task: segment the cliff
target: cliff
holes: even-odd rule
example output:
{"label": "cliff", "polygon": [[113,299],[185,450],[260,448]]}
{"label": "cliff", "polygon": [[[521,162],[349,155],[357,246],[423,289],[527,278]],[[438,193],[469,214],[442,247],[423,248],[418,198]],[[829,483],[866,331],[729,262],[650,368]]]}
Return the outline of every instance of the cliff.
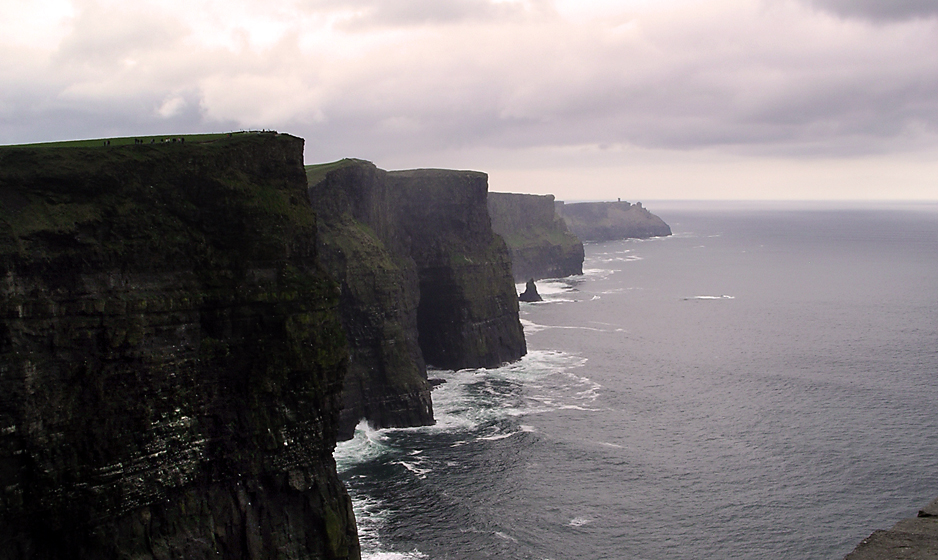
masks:
{"label": "cliff", "polygon": [[510,271],[510,258],[503,240],[493,233],[487,210],[487,177],[483,173],[441,170],[387,172],[361,160],[344,160],[330,164],[308,166],[310,199],[319,216],[323,243],[320,253],[324,264],[342,284],[342,315],[351,346],[351,365],[344,395],[342,433],[349,438],[357,420],[365,418],[378,427],[418,425],[433,422],[425,362],[443,368],[491,367],[522,357],[526,349],[518,314],[517,297]]}
{"label": "cliff", "polygon": [[337,478],[332,457],[347,353],[336,312],[338,291],[315,261],[316,217],[307,203],[301,139],[271,133],[216,138],[214,142],[89,148],[0,147],[0,519],[0,558],[359,558],[351,501]]}
{"label": "cliff", "polygon": [[418,342],[417,311],[420,295],[416,263],[399,248],[393,252],[376,233],[389,240],[396,229],[392,201],[385,183],[385,173],[369,163],[352,160],[343,160],[334,164],[307,167],[310,200],[318,215],[319,259],[341,286],[340,315],[350,347],[350,363],[344,386],[339,435],[340,439],[351,439],[359,419],[366,418],[375,428],[419,426],[433,423],[432,406],[425,362]]}
{"label": "cliff", "polygon": [[845,560],[882,560],[905,559],[921,560],[938,558],[938,498],[918,512],[918,517],[901,520],[890,529],[876,531],[858,545],[856,549],[845,557]]}
{"label": "cliff", "polygon": [[523,282],[530,279],[555,278],[581,274],[584,257],[584,248],[579,239],[569,231],[563,219],[556,214],[554,196],[505,193],[488,193],[488,207],[493,230],[504,239],[509,248],[512,265],[512,273],[516,282]]}
{"label": "cliff", "polygon": [[617,202],[597,202],[564,204],[562,201],[557,204],[557,211],[562,216],[571,232],[584,241],[603,241],[630,238],[646,238],[671,235],[670,227],[657,216],[642,207],[641,203],[632,204],[622,201]]}
{"label": "cliff", "polygon": [[519,316],[517,295],[511,274],[510,256],[503,240],[493,232],[487,209],[487,175],[478,172],[441,170],[413,170],[387,173],[387,184],[397,205],[397,219],[401,229],[403,243],[416,263],[420,284],[420,301],[417,318],[420,347],[427,362],[438,367],[452,369],[491,367],[519,359],[527,352]]}

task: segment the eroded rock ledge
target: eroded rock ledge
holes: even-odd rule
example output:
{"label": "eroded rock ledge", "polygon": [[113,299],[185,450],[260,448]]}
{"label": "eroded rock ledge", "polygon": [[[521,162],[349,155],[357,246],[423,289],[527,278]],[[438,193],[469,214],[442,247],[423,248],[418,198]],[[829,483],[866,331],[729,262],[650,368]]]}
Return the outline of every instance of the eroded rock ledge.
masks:
{"label": "eroded rock ledge", "polygon": [[332,457],[347,353],[337,316],[337,289],[315,261],[316,218],[307,201],[301,139],[279,134],[251,134],[200,144],[135,145],[107,148],[0,148],[0,558],[359,558],[358,544],[350,501],[338,478]]}

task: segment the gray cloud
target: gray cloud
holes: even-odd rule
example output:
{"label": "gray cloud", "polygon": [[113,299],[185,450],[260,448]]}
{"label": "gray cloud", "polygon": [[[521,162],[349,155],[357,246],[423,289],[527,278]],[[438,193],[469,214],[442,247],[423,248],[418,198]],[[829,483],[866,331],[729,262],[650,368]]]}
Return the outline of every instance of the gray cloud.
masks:
{"label": "gray cloud", "polygon": [[343,27],[350,29],[366,29],[371,27],[423,25],[430,24],[448,24],[471,21],[491,21],[523,18],[527,13],[524,7],[513,3],[494,3],[487,0],[448,0],[444,2],[437,0],[361,0],[355,4],[362,8],[363,13],[347,21]]}
{"label": "gray cloud", "polygon": [[[274,128],[306,137],[311,162],[351,156],[381,159],[437,151],[487,148],[515,150],[587,145],[633,146],[673,150],[720,149],[740,154],[809,157],[896,153],[938,145],[938,43],[934,21],[912,20],[888,26],[855,26],[784,2],[777,12],[762,13],[738,8],[738,3],[718,3],[714,11],[641,21],[624,19],[574,24],[518,4],[494,4],[484,1],[356,0],[339,4],[362,10],[355,32],[291,27],[274,43],[264,46],[219,47],[203,45],[182,20],[129,7],[116,12],[89,1],[56,51],[46,58],[24,59],[20,51],[0,46],[0,60],[25,62],[0,64],[0,143],[112,135]],[[363,46],[353,41],[366,33],[366,26],[414,26],[404,34]],[[334,8],[340,3],[320,0],[303,4],[307,10]],[[302,43],[326,33],[334,34],[306,48]],[[346,54],[342,40],[361,51]],[[434,25],[445,21],[443,34]]]}
{"label": "gray cloud", "polygon": [[896,21],[920,18],[938,18],[938,3],[933,0],[808,0],[812,6],[846,17],[861,18],[876,21]]}

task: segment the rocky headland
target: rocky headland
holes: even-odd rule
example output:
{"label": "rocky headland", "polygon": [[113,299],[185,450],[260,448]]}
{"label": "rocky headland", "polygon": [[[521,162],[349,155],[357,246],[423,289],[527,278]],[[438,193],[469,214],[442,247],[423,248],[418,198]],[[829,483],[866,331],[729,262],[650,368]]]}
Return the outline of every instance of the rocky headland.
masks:
{"label": "rocky headland", "polygon": [[584,248],[577,236],[571,233],[564,221],[556,212],[554,196],[506,193],[488,193],[488,207],[494,231],[504,239],[510,249],[513,276],[516,282],[524,282],[530,279],[556,278],[581,274],[584,257]]}
{"label": "rocky headland", "polygon": [[510,273],[510,257],[503,241],[493,233],[486,206],[487,178],[484,173],[446,170],[422,170],[387,172],[366,161],[348,159],[333,163],[307,167],[310,199],[319,216],[320,259],[341,285],[340,313],[350,344],[351,361],[345,386],[340,438],[350,438],[358,421],[364,418],[375,427],[418,426],[434,422],[425,363],[448,369],[491,367],[520,358],[526,352],[515,289]]}
{"label": "rocky headland", "polygon": [[84,148],[0,147],[0,558],[237,558],[342,559],[360,557],[350,499],[337,477],[333,459],[347,351],[338,315],[338,289],[316,261],[316,217],[308,202],[302,139],[270,133],[225,136],[206,142]]}
{"label": "rocky headland", "polygon": [[640,202],[633,204],[623,201],[611,202],[557,203],[557,213],[562,216],[570,231],[583,241],[604,241],[631,238],[646,238],[671,235],[671,229],[662,219],[643,208]]}

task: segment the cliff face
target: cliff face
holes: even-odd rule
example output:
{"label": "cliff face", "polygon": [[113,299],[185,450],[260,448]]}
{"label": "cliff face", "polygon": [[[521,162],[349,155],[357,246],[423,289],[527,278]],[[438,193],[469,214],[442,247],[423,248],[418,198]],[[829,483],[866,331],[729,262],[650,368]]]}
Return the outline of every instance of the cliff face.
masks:
{"label": "cliff face", "polygon": [[584,257],[583,245],[578,238],[569,231],[564,221],[556,214],[554,195],[536,195],[505,193],[488,193],[488,207],[493,230],[504,239],[510,250],[513,276],[516,282],[523,282],[529,279],[556,278],[581,274]]}
{"label": "cliff face", "polygon": [[350,501],[337,477],[332,457],[347,353],[336,313],[336,288],[315,263],[315,217],[306,200],[301,139],[276,134],[240,135],[212,143],[98,148],[2,148],[0,156],[0,558],[356,558],[360,555]]}
{"label": "cliff face", "polygon": [[558,203],[557,209],[571,231],[584,241],[601,241],[630,238],[645,238],[671,235],[670,227],[661,219],[642,207],[641,203],[632,204],[623,201],[617,202],[575,203],[570,204]]}
{"label": "cliff face", "polygon": [[345,160],[331,164],[309,167],[310,198],[319,215],[323,242],[320,253],[324,264],[342,284],[342,317],[351,343],[351,371],[345,386],[342,434],[350,438],[356,422],[363,417],[378,427],[419,425],[433,423],[425,361],[443,368],[489,367],[520,358],[526,352],[507,250],[503,242],[493,233],[486,209],[487,179],[483,173],[429,170],[388,173],[365,161]]}
{"label": "cliff face", "polygon": [[350,346],[350,364],[344,387],[339,436],[342,440],[351,438],[360,419],[365,418],[376,428],[419,426],[433,423],[432,405],[424,358],[419,346],[417,330],[417,314],[420,292],[416,264],[399,247],[392,251],[382,239],[393,240],[396,230],[392,201],[385,183],[385,172],[366,162],[344,160],[333,165],[308,167],[310,199],[319,217],[320,261],[341,285],[340,314]]}
{"label": "cliff face", "polygon": [[455,369],[494,366],[519,359],[527,352],[519,317],[517,296],[511,273],[510,255],[503,240],[493,232],[487,209],[487,176],[479,172],[439,170],[415,170],[387,173],[387,183],[398,204],[397,218],[401,226],[403,244],[416,263],[420,284],[420,303],[418,307],[418,329],[421,349],[427,362],[443,368]]}

